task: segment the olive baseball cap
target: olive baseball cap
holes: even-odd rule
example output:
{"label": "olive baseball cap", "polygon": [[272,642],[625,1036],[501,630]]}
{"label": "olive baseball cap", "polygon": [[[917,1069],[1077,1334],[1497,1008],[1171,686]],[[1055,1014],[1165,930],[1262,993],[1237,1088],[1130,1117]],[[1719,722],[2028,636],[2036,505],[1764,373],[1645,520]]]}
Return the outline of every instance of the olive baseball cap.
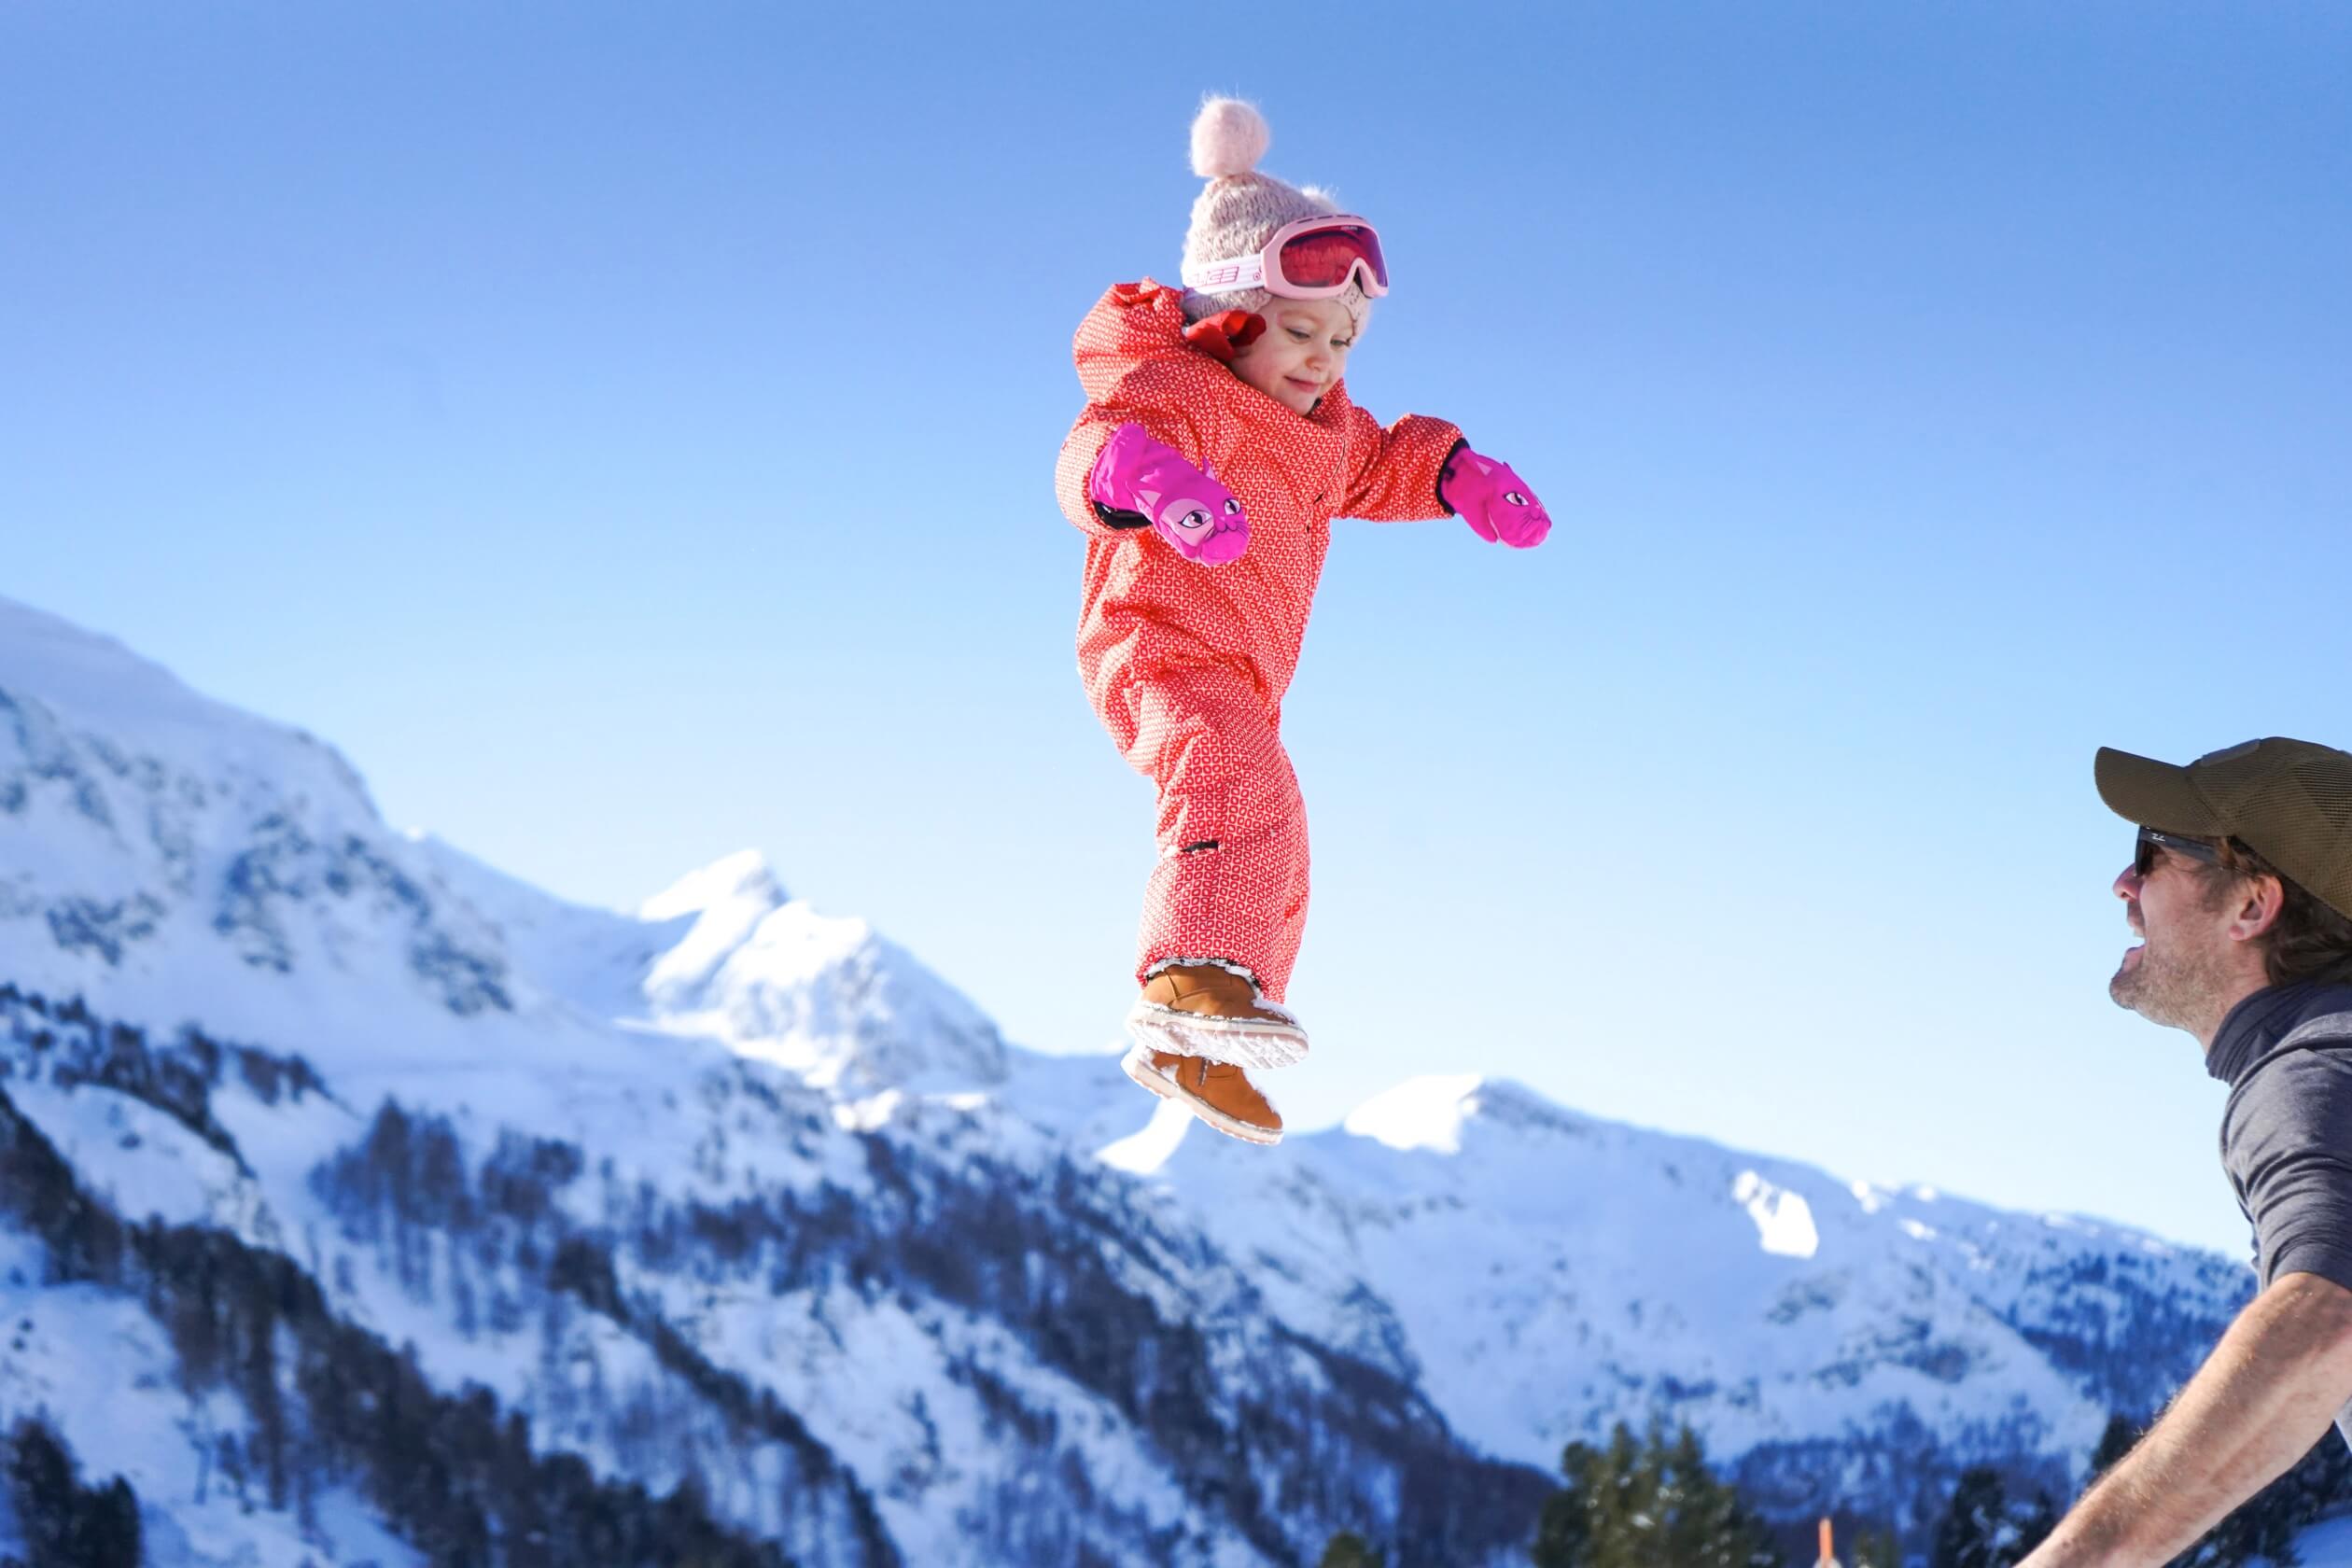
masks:
{"label": "olive baseball cap", "polygon": [[2311,742],[2271,736],[2212,752],[2182,766],[2105,748],[2097,752],[2093,777],[2104,803],[2125,819],[2163,832],[2191,837],[2234,837],[2341,915],[2352,917],[2352,754]]}

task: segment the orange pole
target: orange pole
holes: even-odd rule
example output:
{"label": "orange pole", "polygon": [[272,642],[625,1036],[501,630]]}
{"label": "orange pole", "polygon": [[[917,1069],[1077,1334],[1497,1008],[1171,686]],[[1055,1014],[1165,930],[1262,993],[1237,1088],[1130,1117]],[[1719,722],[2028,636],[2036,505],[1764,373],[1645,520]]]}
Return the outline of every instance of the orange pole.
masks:
{"label": "orange pole", "polygon": [[1819,1521],[1819,1565],[1835,1565],[1835,1561],[1833,1549],[1833,1526],[1830,1518],[1823,1517]]}

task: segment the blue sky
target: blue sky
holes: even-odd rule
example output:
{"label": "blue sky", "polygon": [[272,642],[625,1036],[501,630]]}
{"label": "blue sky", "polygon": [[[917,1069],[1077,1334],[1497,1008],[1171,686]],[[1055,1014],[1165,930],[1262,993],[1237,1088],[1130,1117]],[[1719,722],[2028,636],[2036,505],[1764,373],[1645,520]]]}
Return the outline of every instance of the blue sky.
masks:
{"label": "blue sky", "polygon": [[363,770],[385,810],[567,896],[628,905],[718,854],[754,845],[822,908],[871,917],[1041,1049],[1106,1049],[1124,1006],[1150,803],[1092,721],[1071,668],[1080,541],[1052,503],[1052,458],[1077,404],[1068,336],[1108,283],[1174,268],[1192,196],[1185,127],[1203,90],[1253,96],[1273,122],[1272,173],[1329,185],[1383,226],[1397,284],[1350,369],[1358,402],[1452,417],[1540,490],[1561,525],[1533,554],[1484,547],[1458,524],[1341,527],[1285,722],[1315,831],[1316,904],[1294,990],[1317,1055],[1271,1086],[1307,1127],[1415,1071],[1492,1071],[1589,1111],[2023,1206],[2079,1210],[2235,1249],[2244,1236],[2212,1153],[2219,1102],[2191,1042],[2114,1010],[2103,986],[2128,937],[2107,887],[2128,846],[2089,785],[2100,743],[2180,759],[2261,733],[2352,744],[2344,648],[2352,410],[2352,18],[2336,6],[1931,4],[1414,8],[1356,6],[1286,35],[1257,7],[1191,6],[1180,20],[1074,7],[828,16],[762,5],[93,7],[36,2],[0,12],[0,591],[121,637],[210,693],[329,737]]}

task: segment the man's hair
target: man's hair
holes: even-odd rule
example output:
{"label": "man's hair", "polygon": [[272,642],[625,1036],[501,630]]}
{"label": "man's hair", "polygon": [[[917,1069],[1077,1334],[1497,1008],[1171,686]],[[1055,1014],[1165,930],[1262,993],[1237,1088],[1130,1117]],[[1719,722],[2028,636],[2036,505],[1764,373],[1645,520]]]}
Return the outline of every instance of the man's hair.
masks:
{"label": "man's hair", "polygon": [[2226,892],[2256,877],[2267,875],[2277,878],[2284,893],[2281,913],[2264,939],[2263,956],[2268,979],[2272,986],[2304,980],[2352,982],[2352,920],[2322,902],[2241,841],[2232,838],[2216,841],[2221,859],[2209,872],[2217,892]]}

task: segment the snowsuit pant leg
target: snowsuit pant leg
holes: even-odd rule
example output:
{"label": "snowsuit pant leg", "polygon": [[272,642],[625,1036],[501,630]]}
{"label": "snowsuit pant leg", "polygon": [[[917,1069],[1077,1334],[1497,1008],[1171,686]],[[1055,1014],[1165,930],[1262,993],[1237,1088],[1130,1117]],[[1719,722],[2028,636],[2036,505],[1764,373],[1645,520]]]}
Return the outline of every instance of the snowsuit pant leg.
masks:
{"label": "snowsuit pant leg", "polygon": [[1279,735],[1278,720],[1248,679],[1220,666],[1184,665],[1156,670],[1113,700],[1124,711],[1104,716],[1128,762],[1155,784],[1157,799],[1155,835],[1161,857],[1147,887],[1139,944],[1138,975],[1167,959],[1218,959],[1248,968],[1269,1001],[1282,1001],[1303,933],[1309,891],[1307,824],[1303,798]]}

